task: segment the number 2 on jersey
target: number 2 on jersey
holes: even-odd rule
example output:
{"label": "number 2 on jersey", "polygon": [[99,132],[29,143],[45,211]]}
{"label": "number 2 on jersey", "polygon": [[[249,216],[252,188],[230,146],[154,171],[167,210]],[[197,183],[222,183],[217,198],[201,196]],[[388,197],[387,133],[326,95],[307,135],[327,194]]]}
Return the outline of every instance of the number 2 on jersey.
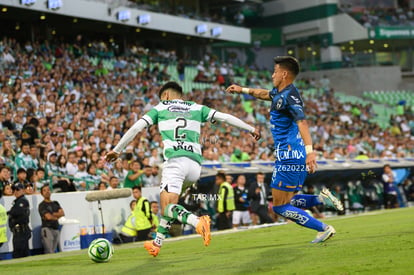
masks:
{"label": "number 2 on jersey", "polygon": [[177,126],[175,128],[174,132],[174,136],[175,140],[181,140],[186,138],[186,133],[179,134],[179,129],[181,128],[185,128],[187,125],[187,120],[185,118],[179,117],[177,119],[176,117]]}

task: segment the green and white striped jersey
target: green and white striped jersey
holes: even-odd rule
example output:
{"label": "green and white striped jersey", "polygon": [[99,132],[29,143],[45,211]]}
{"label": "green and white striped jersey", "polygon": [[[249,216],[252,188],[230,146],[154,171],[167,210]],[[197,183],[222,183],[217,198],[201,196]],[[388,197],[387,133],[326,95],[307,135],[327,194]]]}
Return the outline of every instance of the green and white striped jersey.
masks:
{"label": "green and white striped jersey", "polygon": [[191,101],[177,100],[172,100],[170,101],[162,101],[151,110],[145,114],[142,118],[146,121],[148,125],[158,124],[159,131],[162,137],[164,148],[164,156],[165,160],[176,157],[187,157],[193,159],[201,164],[202,160],[202,155],[201,146],[199,142],[201,128],[201,124],[208,121],[211,121],[216,111],[208,107]]}

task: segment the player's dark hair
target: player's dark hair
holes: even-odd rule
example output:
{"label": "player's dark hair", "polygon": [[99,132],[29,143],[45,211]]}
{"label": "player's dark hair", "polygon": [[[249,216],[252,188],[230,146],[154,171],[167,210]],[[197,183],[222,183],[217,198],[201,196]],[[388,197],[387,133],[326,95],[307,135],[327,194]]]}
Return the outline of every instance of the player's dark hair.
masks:
{"label": "player's dark hair", "polygon": [[300,68],[299,62],[295,57],[289,56],[278,56],[274,58],[275,65],[276,64],[277,64],[281,67],[287,70],[293,74],[295,76],[297,76],[299,74]]}
{"label": "player's dark hair", "polygon": [[163,92],[169,89],[173,90],[179,94],[181,95],[183,94],[183,90],[181,86],[176,82],[171,81],[166,83],[160,88],[159,93],[159,94],[160,99],[163,93]]}

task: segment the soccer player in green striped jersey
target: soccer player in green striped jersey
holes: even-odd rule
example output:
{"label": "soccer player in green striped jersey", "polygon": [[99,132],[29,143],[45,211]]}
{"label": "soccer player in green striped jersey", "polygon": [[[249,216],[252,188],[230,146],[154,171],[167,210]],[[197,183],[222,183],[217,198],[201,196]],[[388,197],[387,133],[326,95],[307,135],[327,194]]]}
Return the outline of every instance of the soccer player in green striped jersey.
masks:
{"label": "soccer player in green striped jersey", "polygon": [[198,217],[187,210],[182,206],[177,204],[182,187],[184,182],[196,182],[200,177],[202,157],[201,146],[199,142],[201,127],[201,123],[220,121],[225,122],[233,126],[249,131],[256,141],[261,137],[258,130],[232,115],[220,112],[203,105],[190,101],[184,101],[182,88],[177,82],[168,82],[159,90],[160,103],[148,112],[133,125],[125,134],[113,150],[106,155],[107,161],[112,161],[118,158],[121,152],[134,138],[137,134],[146,127],[157,124],[164,144],[163,154],[165,160],[162,173],[160,195],[162,217],[158,226],[155,240],[146,242],[144,246],[151,256],[157,256],[163,241],[172,223],[177,220],[184,224],[189,224],[195,227],[197,232],[203,237],[204,245],[208,246],[211,240],[210,229],[210,220],[209,216]]}

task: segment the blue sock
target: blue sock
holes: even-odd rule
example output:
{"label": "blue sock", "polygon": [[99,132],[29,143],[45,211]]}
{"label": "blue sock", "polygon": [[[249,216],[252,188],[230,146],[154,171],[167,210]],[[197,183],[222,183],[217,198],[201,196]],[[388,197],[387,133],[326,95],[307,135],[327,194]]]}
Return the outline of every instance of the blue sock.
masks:
{"label": "blue sock", "polygon": [[273,211],[278,214],[295,222],[299,225],[312,229],[322,232],[325,229],[326,225],[308,214],[308,213],[301,209],[293,206],[290,204],[284,204],[286,205],[277,206],[273,206]]}
{"label": "blue sock", "polygon": [[317,195],[297,194],[291,199],[290,204],[293,206],[300,208],[304,208],[308,209],[314,206],[324,204],[319,200],[319,196]]}

